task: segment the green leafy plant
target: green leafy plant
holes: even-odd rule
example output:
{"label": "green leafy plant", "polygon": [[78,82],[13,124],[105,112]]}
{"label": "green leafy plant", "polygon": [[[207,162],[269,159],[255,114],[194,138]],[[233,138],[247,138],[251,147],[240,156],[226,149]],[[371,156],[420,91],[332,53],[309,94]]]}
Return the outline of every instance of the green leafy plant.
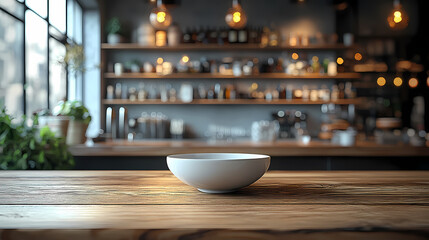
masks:
{"label": "green leafy plant", "polygon": [[26,119],[25,115],[18,124],[13,123],[13,118],[6,113],[4,106],[0,111],[0,169],[5,170],[20,170],[35,169],[40,170],[63,169],[71,169],[74,165],[74,161],[72,155],[68,150],[64,139],[56,137],[54,133],[46,126],[39,129],[35,124],[37,121],[37,114],[32,125],[28,127],[25,123]]}
{"label": "green leafy plant", "polygon": [[119,34],[123,33],[123,27],[121,23],[117,17],[112,17],[106,24],[106,32],[109,34]]}
{"label": "green leafy plant", "polygon": [[87,124],[89,124],[90,123],[92,118],[90,114],[88,109],[79,101],[60,101],[57,106],[54,107],[53,111],[53,115],[56,116],[68,116],[73,117],[73,119],[78,121],[82,121]]}

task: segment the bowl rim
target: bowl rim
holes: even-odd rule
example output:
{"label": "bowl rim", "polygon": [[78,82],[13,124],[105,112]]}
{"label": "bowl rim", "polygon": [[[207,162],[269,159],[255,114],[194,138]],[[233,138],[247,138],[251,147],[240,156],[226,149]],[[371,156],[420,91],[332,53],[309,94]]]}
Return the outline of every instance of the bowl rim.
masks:
{"label": "bowl rim", "polygon": [[[177,154],[169,155],[167,156],[167,160],[176,160],[197,161],[244,161],[265,160],[269,160],[272,158],[268,155],[261,154],[245,153],[186,153],[182,154]],[[203,155],[210,155],[218,156],[220,157],[207,158],[202,158],[197,156],[201,156]],[[236,156],[243,156],[240,158],[235,158],[231,157],[227,158],[223,158],[219,155],[231,156],[235,155]]]}

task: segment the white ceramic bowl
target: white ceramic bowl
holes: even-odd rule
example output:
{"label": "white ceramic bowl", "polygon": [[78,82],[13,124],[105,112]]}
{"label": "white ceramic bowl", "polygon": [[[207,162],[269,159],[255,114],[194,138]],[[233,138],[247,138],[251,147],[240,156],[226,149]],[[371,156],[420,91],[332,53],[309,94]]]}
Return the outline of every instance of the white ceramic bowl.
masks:
{"label": "white ceramic bowl", "polygon": [[179,179],[183,182],[191,186],[195,187],[199,190],[206,193],[223,193],[232,192],[249,185],[255,182],[265,174],[269,167],[270,163],[270,157],[266,155],[234,153],[197,153],[195,154],[180,154],[167,156],[167,164],[171,172]]}

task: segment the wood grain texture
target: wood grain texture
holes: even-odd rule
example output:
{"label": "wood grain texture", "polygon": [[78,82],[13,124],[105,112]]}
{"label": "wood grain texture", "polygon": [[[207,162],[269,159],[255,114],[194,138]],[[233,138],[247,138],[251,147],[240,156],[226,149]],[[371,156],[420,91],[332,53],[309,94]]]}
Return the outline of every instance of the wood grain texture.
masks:
{"label": "wood grain texture", "polygon": [[197,140],[174,141],[164,140],[159,141],[153,140],[139,140],[131,142],[120,140],[116,140],[102,143],[98,143],[93,146],[79,145],[71,146],[69,149],[74,156],[165,156],[173,154],[184,153],[225,152],[241,152],[265,154],[272,156],[313,156],[370,157],[429,157],[429,147],[414,147],[406,145],[380,145],[373,142],[357,142],[356,146],[348,147],[334,145],[329,142],[313,141],[308,145],[301,145],[294,141],[278,141],[271,143],[259,143],[248,141],[225,142],[219,141],[214,143],[205,141]]}
{"label": "wood grain texture", "polygon": [[[429,172],[425,171],[402,172],[396,171],[381,171],[297,172],[277,171],[269,172],[256,183],[235,193],[227,194],[204,194],[191,187],[184,184],[167,171],[1,171],[0,176],[0,229],[22,229],[0,231],[0,239],[24,239],[28,236],[46,239],[53,236],[63,239],[70,237],[100,239],[105,236],[127,239],[220,239],[228,238],[239,239],[283,239],[287,237],[291,239],[361,239],[427,239],[429,235]],[[111,230],[92,230],[88,229],[113,229]],[[79,229],[73,231],[63,229]],[[25,229],[40,229],[30,231]],[[47,231],[41,229],[52,229]]]}

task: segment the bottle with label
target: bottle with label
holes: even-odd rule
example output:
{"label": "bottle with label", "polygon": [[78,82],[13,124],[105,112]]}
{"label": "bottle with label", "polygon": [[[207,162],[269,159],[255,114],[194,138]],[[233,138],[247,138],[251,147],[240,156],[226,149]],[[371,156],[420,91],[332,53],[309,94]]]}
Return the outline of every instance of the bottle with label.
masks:
{"label": "bottle with label", "polygon": [[319,73],[321,68],[319,61],[319,58],[317,56],[313,56],[312,58],[312,62],[311,66],[313,71],[313,73]]}
{"label": "bottle with label", "polygon": [[220,29],[218,36],[218,44],[221,45],[222,45],[228,42],[228,32],[226,28],[221,28],[223,29]]}
{"label": "bottle with label", "polygon": [[201,29],[200,27],[197,33],[197,38],[196,42],[199,43],[203,43],[207,40],[206,36],[206,32],[203,28],[202,26]]}
{"label": "bottle with label", "polygon": [[286,89],[283,85],[279,85],[278,89],[279,95],[279,99],[286,99]]}
{"label": "bottle with label", "polygon": [[231,93],[232,87],[231,85],[227,85],[224,91],[225,93],[225,99],[231,99]]}
{"label": "bottle with label", "polygon": [[245,28],[238,30],[238,42],[241,43],[248,43],[248,30]]}
{"label": "bottle with label", "polygon": [[115,88],[115,98],[117,99],[121,99],[122,93],[122,87],[121,83],[116,83]]}
{"label": "bottle with label", "polygon": [[269,36],[270,32],[269,28],[265,27],[264,27],[262,31],[261,36],[260,44],[263,48],[264,47],[268,46],[269,40]]}
{"label": "bottle with label", "polygon": [[307,85],[303,85],[302,90],[302,99],[305,100],[309,100],[310,98],[310,90],[309,90]]}
{"label": "bottle with label", "polygon": [[191,41],[192,43],[196,43],[197,41],[197,30],[195,27],[191,32]]}
{"label": "bottle with label", "polygon": [[354,99],[356,96],[356,92],[351,82],[346,82],[345,87],[345,98],[350,99]]}
{"label": "bottle with label", "polygon": [[214,99],[215,98],[215,94],[214,89],[212,86],[207,92],[207,99]]}
{"label": "bottle with label", "polygon": [[130,101],[133,101],[137,100],[137,90],[133,87],[132,87],[128,89],[128,96]]}
{"label": "bottle with label", "polygon": [[106,99],[114,99],[114,87],[112,85],[108,85],[107,88]]}
{"label": "bottle with label", "polygon": [[274,71],[275,72],[284,72],[283,63],[283,58],[278,58],[277,61]]}
{"label": "bottle with label", "polygon": [[186,29],[184,33],[183,32],[182,42],[185,43],[192,43],[192,35],[189,29]]}
{"label": "bottle with label", "polygon": [[344,99],[345,97],[345,87],[343,82],[342,82],[338,84],[339,92],[339,99]]}
{"label": "bottle with label", "polygon": [[331,100],[333,101],[337,101],[339,97],[339,90],[337,85],[333,85],[332,87],[331,94]]}
{"label": "bottle with label", "polygon": [[270,30],[272,31],[269,31],[268,39],[269,41],[269,46],[278,46],[279,44],[279,36],[278,32],[274,29]]}
{"label": "bottle with label", "polygon": [[139,101],[143,101],[147,99],[148,95],[147,97],[148,93],[147,93],[144,88],[144,84],[141,84],[140,87],[137,97],[137,98]]}
{"label": "bottle with label", "polygon": [[253,43],[254,44],[259,43],[258,38],[258,30],[255,28],[249,28],[248,35],[248,41],[249,43]]}
{"label": "bottle with label", "polygon": [[237,43],[238,41],[238,34],[237,30],[231,28],[230,30],[229,28],[228,35],[228,43]]}

